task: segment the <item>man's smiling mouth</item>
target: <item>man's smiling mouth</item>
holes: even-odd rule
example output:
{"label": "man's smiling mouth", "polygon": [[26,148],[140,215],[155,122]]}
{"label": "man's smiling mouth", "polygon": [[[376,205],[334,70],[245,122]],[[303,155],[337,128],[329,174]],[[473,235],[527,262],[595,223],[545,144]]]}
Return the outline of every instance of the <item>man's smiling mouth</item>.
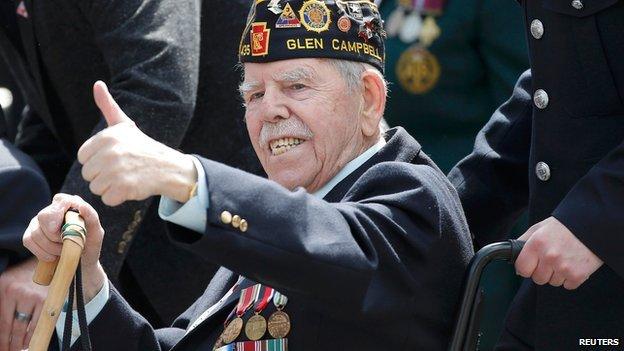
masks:
{"label": "man's smiling mouth", "polygon": [[277,156],[282,154],[296,147],[305,142],[306,140],[292,137],[282,138],[273,140],[269,143],[272,155]]}

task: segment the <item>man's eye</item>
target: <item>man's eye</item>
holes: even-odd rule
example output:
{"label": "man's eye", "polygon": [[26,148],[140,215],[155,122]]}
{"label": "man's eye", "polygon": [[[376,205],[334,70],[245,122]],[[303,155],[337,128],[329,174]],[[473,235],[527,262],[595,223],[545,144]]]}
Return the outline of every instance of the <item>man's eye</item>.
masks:
{"label": "man's eye", "polygon": [[250,95],[249,101],[253,101],[257,99],[262,98],[264,96],[264,92],[258,92]]}
{"label": "man's eye", "polygon": [[296,84],[291,85],[291,89],[294,90],[301,90],[305,88],[306,87],[305,85],[300,83],[296,83]]}

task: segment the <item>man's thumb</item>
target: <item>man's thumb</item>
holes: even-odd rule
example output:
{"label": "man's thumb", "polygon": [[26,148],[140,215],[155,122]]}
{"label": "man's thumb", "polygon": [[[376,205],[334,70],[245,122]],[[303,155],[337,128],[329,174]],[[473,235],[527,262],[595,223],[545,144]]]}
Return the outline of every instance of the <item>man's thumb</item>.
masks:
{"label": "man's thumb", "polygon": [[94,99],[96,104],[101,111],[109,127],[120,123],[127,122],[134,123],[121,109],[110,93],[105,83],[101,81],[97,81],[94,85],[93,89]]}

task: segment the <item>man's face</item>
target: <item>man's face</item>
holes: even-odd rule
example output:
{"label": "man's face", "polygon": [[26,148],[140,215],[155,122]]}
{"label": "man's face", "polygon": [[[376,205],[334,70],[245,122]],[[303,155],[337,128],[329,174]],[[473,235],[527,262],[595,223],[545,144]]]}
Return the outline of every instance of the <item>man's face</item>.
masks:
{"label": "man's face", "polygon": [[318,59],[294,59],[267,63],[245,63],[245,80],[241,86],[241,91],[246,104],[246,119],[247,127],[254,149],[269,178],[289,189],[293,189],[299,186],[306,188],[308,192],[316,191],[332,178],[343,166],[363,151],[364,139],[360,125],[360,112],[363,97],[361,93],[350,91],[342,77],[331,64]]}

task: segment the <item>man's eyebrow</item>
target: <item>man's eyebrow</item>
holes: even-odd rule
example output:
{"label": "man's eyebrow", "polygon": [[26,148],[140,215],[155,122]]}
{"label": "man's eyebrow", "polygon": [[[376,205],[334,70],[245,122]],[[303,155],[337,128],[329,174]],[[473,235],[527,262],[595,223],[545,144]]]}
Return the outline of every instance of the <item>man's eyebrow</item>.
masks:
{"label": "man's eyebrow", "polygon": [[242,96],[243,95],[248,92],[258,88],[261,84],[260,83],[256,81],[251,81],[253,82],[242,82],[239,86],[239,92]]}
{"label": "man's eyebrow", "polygon": [[[304,67],[300,67],[289,71],[279,73],[274,75],[273,79],[279,82],[296,82],[313,78],[313,72],[311,69]],[[255,81],[249,82],[242,82],[239,86],[239,93],[243,95],[249,92],[258,88],[262,83]]]}
{"label": "man's eyebrow", "polygon": [[274,80],[282,82],[294,82],[311,79],[313,76],[313,71],[310,69],[302,67],[295,69],[277,74],[273,76]]}

